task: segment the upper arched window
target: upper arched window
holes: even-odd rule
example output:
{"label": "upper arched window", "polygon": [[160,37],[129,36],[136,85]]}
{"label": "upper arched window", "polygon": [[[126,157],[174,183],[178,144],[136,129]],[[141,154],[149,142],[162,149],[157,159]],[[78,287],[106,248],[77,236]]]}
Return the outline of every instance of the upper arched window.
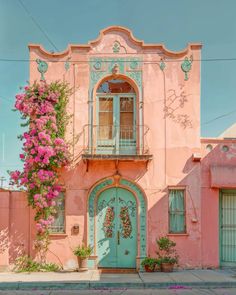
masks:
{"label": "upper arched window", "polygon": [[97,146],[99,152],[113,153],[134,154],[136,150],[136,97],[134,89],[127,81],[120,79],[109,79],[104,81],[98,86],[96,94],[96,104]]}

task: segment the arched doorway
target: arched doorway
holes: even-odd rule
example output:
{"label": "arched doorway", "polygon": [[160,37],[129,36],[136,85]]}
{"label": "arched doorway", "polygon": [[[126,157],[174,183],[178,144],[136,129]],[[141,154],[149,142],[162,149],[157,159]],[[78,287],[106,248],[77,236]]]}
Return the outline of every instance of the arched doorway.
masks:
{"label": "arched doorway", "polygon": [[97,199],[96,210],[96,238],[98,262],[100,267],[115,268],[136,268],[137,244],[137,203],[134,195],[126,189],[118,187],[112,187],[114,188],[109,188],[100,193]]}
{"label": "arched doorway", "polygon": [[[139,186],[132,181],[122,178],[118,174],[113,177],[107,178],[98,183],[90,190],[88,198],[88,227],[87,243],[93,247],[93,255],[97,257],[98,267],[131,268],[139,269],[141,261],[147,256],[146,251],[147,247],[146,243],[147,239],[146,200],[143,192]],[[121,219],[125,218],[127,224]]]}
{"label": "arched doorway", "polygon": [[113,77],[101,82],[98,86],[96,93],[96,113],[95,117],[96,127],[96,152],[103,154],[136,154],[137,148],[136,99],[136,94],[134,89],[130,83],[121,78],[114,79]]}

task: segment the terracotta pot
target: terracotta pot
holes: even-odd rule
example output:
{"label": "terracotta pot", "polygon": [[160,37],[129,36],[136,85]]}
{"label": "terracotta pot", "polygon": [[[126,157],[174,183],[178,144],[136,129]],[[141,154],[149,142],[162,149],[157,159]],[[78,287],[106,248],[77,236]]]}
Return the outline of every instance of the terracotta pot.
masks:
{"label": "terracotta pot", "polygon": [[146,272],[154,272],[154,269],[149,268],[149,266],[147,265],[144,266]]}
{"label": "terracotta pot", "polygon": [[170,263],[161,263],[161,271],[164,272],[173,272],[174,264]]}
{"label": "terracotta pot", "polygon": [[88,269],[87,262],[88,264],[88,258],[77,257],[78,261],[79,271],[87,271]]}

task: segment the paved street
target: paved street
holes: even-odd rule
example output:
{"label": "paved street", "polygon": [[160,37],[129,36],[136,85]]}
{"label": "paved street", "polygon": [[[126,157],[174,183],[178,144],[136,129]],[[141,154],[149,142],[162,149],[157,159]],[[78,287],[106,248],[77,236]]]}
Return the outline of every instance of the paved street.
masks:
{"label": "paved street", "polygon": [[61,291],[62,290],[46,291],[42,290],[42,291],[31,290],[25,291],[0,291],[0,295],[78,295],[106,295],[110,294],[119,295],[140,295],[144,294],[149,295],[179,295],[177,294],[184,295],[204,295],[202,294],[211,295],[236,295],[236,288],[220,289],[194,289],[190,288],[186,289],[165,289],[161,290],[147,289],[130,290],[119,288],[121,289],[110,290],[106,289],[92,290],[88,290],[74,291],[70,290],[66,291],[67,290]]}

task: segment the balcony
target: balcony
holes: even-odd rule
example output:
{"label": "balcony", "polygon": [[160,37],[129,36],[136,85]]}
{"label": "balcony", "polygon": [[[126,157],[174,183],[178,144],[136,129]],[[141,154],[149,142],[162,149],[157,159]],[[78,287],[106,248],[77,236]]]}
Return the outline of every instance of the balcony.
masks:
{"label": "balcony", "polygon": [[83,144],[84,146],[82,156],[83,159],[110,160],[139,160],[143,161],[151,159],[152,157],[149,152],[147,141],[147,137],[149,129],[147,126],[143,125],[132,126],[128,125],[118,125],[120,126],[112,125],[86,125],[83,129]]}

